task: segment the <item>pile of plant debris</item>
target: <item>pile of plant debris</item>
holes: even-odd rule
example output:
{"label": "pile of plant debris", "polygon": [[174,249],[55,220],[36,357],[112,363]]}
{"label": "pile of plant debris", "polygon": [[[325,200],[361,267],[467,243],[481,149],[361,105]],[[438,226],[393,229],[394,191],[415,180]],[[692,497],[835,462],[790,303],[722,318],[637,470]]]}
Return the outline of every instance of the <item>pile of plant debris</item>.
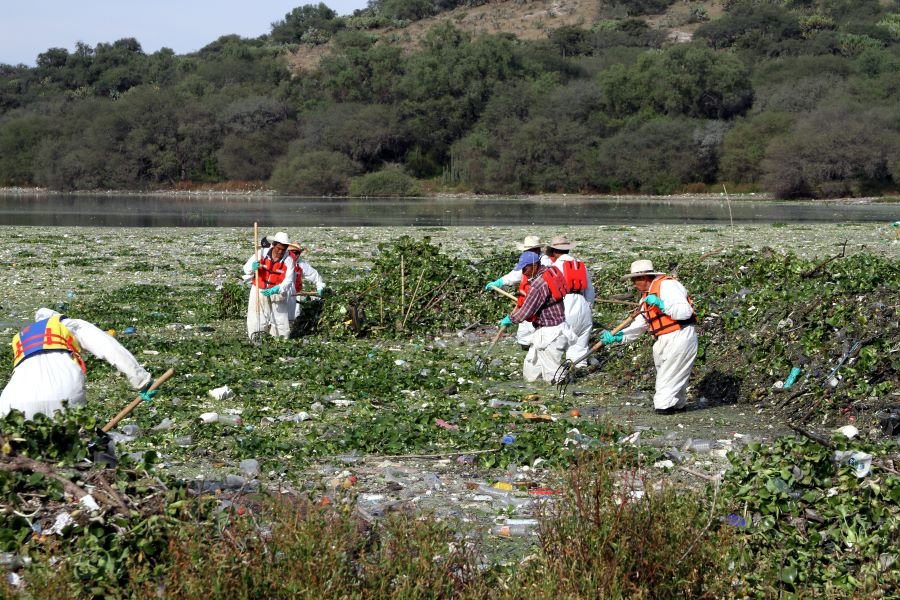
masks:
{"label": "pile of plant debris", "polygon": [[336,284],[335,289],[342,302],[328,303],[321,317],[321,326],[333,336],[347,333],[384,337],[400,337],[419,332],[440,332],[473,327],[482,323],[492,324],[512,309],[511,301],[482,291],[485,283],[508,271],[516,263],[515,253],[506,253],[475,263],[460,257],[449,256],[428,237],[418,240],[408,236],[402,236],[395,240],[378,244],[378,252],[371,269],[352,280]]}

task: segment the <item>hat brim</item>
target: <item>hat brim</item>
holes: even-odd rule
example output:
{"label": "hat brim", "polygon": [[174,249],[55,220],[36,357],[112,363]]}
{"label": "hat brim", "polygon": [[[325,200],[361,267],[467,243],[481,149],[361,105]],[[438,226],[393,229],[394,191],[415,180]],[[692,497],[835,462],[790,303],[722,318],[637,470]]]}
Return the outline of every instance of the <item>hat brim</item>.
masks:
{"label": "hat brim", "polygon": [[516,246],[517,250],[521,252],[524,251],[529,250],[533,248],[543,248],[545,244],[541,243],[533,246],[529,246],[521,243],[517,243]]}
{"label": "hat brim", "polygon": [[575,248],[575,244],[571,243],[567,243],[563,244],[556,245],[548,244],[547,247],[549,249],[551,248],[557,250],[569,251]]}
{"label": "hat brim", "polygon": [[666,275],[662,272],[650,271],[647,272],[633,273],[623,276],[622,275],[622,279],[633,279],[637,277],[648,276],[653,276]]}

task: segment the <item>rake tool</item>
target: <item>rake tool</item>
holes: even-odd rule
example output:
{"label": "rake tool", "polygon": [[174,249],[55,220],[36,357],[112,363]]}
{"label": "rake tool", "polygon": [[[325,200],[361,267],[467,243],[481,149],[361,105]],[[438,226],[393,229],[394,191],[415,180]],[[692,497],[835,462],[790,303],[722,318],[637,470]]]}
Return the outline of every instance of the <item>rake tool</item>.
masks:
{"label": "rake tool", "polygon": [[488,349],[483,355],[476,358],[474,364],[476,372],[480,374],[483,373],[487,365],[487,359],[495,346],[505,331],[505,327],[501,327],[493,339]]}
{"label": "rake tool", "polygon": [[[601,348],[603,345],[602,341],[598,341],[595,345],[590,348],[587,353],[580,357],[575,361],[567,360],[561,364],[554,375],[552,382],[555,383],[560,399],[564,398],[569,384],[574,380],[574,376],[575,366],[586,360],[589,356]],[[630,315],[610,332],[613,336],[618,333],[630,324],[640,311],[640,304],[629,314]]]}
{"label": "rake tool", "polygon": [[[108,447],[110,440],[108,432],[123,419],[127,416],[139,405],[145,400],[139,395],[101,428],[96,431],[97,438],[88,445],[89,452],[94,453]],[[174,369],[170,368],[159,377],[148,387],[146,391],[151,392],[156,390],[164,383],[174,375]]]}

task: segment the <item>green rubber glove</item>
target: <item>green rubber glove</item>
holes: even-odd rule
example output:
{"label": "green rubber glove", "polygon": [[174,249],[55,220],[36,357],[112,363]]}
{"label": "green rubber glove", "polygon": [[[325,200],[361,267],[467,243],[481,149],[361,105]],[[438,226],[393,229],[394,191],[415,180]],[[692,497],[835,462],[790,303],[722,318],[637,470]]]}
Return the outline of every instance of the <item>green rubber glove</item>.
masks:
{"label": "green rubber glove", "polygon": [[267,297],[271,296],[278,293],[279,291],[279,287],[275,287],[269,288],[261,291],[261,295]]}
{"label": "green rubber glove", "polygon": [[260,265],[259,261],[254,261],[251,266],[251,270],[253,271],[257,271],[258,270]]}
{"label": "green rubber glove", "polygon": [[501,328],[510,327],[515,324],[511,321],[510,315],[506,315],[500,322],[499,324]]}
{"label": "green rubber glove", "polygon": [[665,309],[663,300],[655,294],[649,294],[644,300],[645,304],[656,306],[660,309],[658,310],[664,311]]}
{"label": "green rubber glove", "polygon": [[503,282],[502,277],[498,279],[493,281],[486,284],[484,288],[485,290],[489,290],[493,288],[502,288],[503,286]]}
{"label": "green rubber glove", "polygon": [[325,290],[326,289],[323,285],[323,287],[317,288],[316,291],[316,295],[321,298],[322,297],[324,296]]}
{"label": "green rubber glove", "polygon": [[139,392],[139,395],[143,401],[151,401],[157,394],[159,390],[147,390]]}
{"label": "green rubber glove", "polygon": [[603,330],[600,335],[600,339],[603,345],[610,345],[616,343],[622,342],[624,338],[624,334],[621,332],[613,334],[607,330]]}

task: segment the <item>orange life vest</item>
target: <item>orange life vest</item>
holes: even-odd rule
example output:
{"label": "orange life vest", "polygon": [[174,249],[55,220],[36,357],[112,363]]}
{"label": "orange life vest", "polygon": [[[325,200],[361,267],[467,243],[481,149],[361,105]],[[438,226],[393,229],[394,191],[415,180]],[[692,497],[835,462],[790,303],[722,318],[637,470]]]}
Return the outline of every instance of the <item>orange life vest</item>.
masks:
{"label": "orange life vest", "polygon": [[[562,261],[562,273],[565,279],[566,284],[571,293],[576,292],[584,292],[588,287],[588,276],[586,267],[583,262],[576,260],[568,260]],[[559,267],[560,261],[556,261],[555,266]]]}
{"label": "orange life vest", "polygon": [[[696,315],[693,311],[692,314],[688,319],[680,320],[673,319],[667,315],[656,306],[644,303],[644,300],[648,295],[653,294],[659,297],[662,282],[668,280],[676,280],[667,274],[654,279],[647,292],[642,295],[641,300],[641,311],[648,325],[649,331],[655,338],[665,334],[680,330],[685,327],[696,323]],[[689,295],[687,299],[693,310],[693,304]]]}
{"label": "orange life vest", "polygon": [[300,254],[297,252],[290,252],[291,257],[294,259],[295,265],[295,292],[299,294],[302,290],[303,284],[303,270],[299,258]]}
{"label": "orange life vest", "polygon": [[[547,284],[553,299],[558,302],[562,300],[568,292],[568,286],[564,276],[558,269],[548,268],[541,274],[544,280]],[[526,297],[531,288],[531,284],[527,277],[523,274],[519,285],[516,304],[517,309],[523,305]],[[536,314],[527,320],[534,322],[537,318]]]}
{"label": "orange life vest", "polygon": [[270,255],[263,256],[259,261],[260,265],[257,271],[256,284],[259,289],[268,289],[281,284],[284,280],[286,273],[285,258],[289,255],[286,251],[280,260],[276,261],[272,259]]}
{"label": "orange life vest", "polygon": [[49,352],[68,352],[84,373],[87,370],[81,355],[81,349],[77,340],[71,332],[61,321],[66,317],[59,315],[54,315],[51,317],[37,322],[23,329],[19,334],[15,335],[12,341],[13,356],[13,367],[15,368],[28,357]]}

